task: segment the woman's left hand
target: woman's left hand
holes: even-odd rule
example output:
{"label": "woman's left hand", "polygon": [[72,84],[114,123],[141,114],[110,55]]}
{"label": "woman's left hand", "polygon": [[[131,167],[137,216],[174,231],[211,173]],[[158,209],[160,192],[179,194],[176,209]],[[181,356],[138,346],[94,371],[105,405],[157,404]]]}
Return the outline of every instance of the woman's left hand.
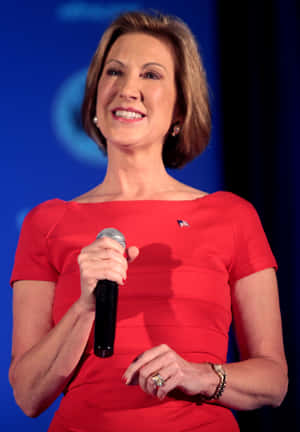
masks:
{"label": "woman's left hand", "polygon": [[[139,384],[143,391],[151,395],[157,396],[161,401],[171,391],[177,388],[190,396],[201,394],[205,396],[210,396],[213,392],[218,382],[218,378],[208,363],[203,363],[197,364],[186,361],[167,345],[163,344],[146,351],[135,359],[126,370],[123,377],[127,384]],[[153,377],[158,374],[162,379],[162,385],[157,385]]]}

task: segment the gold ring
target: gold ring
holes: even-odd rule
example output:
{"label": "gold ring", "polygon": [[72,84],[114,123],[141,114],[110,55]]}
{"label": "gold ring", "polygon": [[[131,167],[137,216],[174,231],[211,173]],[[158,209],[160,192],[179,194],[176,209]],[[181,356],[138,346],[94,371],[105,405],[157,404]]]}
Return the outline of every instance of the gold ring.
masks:
{"label": "gold ring", "polygon": [[162,376],[158,373],[154,375],[151,378],[154,383],[157,387],[160,387],[164,385],[165,381]]}

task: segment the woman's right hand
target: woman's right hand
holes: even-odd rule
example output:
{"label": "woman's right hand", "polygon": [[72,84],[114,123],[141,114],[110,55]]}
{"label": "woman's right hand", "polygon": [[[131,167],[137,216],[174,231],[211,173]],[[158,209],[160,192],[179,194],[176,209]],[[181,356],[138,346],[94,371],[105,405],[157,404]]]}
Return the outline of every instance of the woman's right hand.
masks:
{"label": "woman's right hand", "polygon": [[83,248],[78,256],[78,262],[80,270],[81,290],[80,302],[88,309],[95,310],[95,299],[94,292],[97,282],[105,279],[116,282],[119,285],[123,285],[127,277],[128,262],[131,262],[138,256],[139,252],[138,248],[134,246],[128,247],[127,252],[128,258],[126,259],[124,255],[125,250],[117,241],[108,237],[104,237],[97,239],[89,245]]}

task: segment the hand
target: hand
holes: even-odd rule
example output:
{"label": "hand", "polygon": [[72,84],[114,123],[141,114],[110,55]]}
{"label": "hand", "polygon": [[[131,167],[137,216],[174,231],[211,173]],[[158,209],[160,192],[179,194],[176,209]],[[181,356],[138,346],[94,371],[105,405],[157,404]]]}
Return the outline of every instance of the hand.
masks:
{"label": "hand", "polygon": [[[193,396],[199,393],[209,397],[214,391],[218,383],[218,378],[208,363],[203,363],[197,364],[186,361],[168,346],[163,344],[148,350],[139,356],[133,361],[124,373],[123,377],[127,384],[131,384],[135,381],[139,384],[143,391],[151,395],[156,395],[161,401],[171,391],[177,388],[183,391],[186,395]],[[158,387],[153,380],[152,377],[158,373],[162,377],[164,381],[163,385]]]}
{"label": "hand", "polygon": [[78,257],[78,262],[80,270],[81,290],[81,295],[80,299],[81,303],[89,309],[94,310],[95,308],[95,301],[94,290],[98,281],[106,279],[113,281],[122,286],[127,277],[128,262],[131,262],[139,255],[139,249],[133,246],[127,249],[128,260],[124,256],[124,249],[116,240],[106,237],[101,237],[82,249]]}

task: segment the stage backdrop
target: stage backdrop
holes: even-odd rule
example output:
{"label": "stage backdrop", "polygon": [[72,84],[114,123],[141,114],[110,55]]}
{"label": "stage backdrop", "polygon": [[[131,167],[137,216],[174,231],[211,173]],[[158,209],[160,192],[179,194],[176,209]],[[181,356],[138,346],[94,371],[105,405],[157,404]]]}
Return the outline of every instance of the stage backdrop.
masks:
{"label": "stage backdrop", "polygon": [[174,172],[175,176],[193,186],[212,192],[222,188],[221,152],[218,135],[218,70],[216,47],[216,17],[214,0],[203,0],[186,4],[181,1],[127,1],[26,0],[12,0],[1,3],[1,33],[2,37],[1,58],[1,104],[0,108],[2,160],[0,173],[2,188],[1,233],[2,247],[0,251],[2,295],[1,308],[1,330],[2,350],[0,364],[0,427],[11,432],[15,430],[46,431],[57,403],[37,419],[28,419],[16,405],[7,378],[10,359],[12,324],[12,291],[8,284],[20,227],[27,211],[42,201],[57,197],[67,200],[79,195],[100,182],[105,172],[106,161],[95,145],[81,130],[79,116],[87,67],[104,29],[114,16],[124,10],[150,8],[177,15],[187,22],[198,39],[206,68],[211,91],[214,128],[211,142],[204,154],[182,170]]}

